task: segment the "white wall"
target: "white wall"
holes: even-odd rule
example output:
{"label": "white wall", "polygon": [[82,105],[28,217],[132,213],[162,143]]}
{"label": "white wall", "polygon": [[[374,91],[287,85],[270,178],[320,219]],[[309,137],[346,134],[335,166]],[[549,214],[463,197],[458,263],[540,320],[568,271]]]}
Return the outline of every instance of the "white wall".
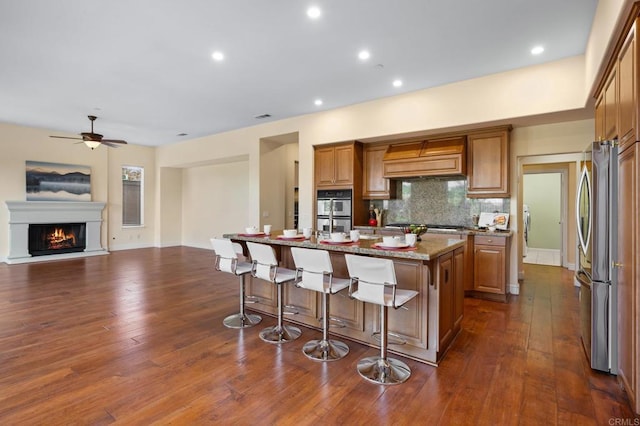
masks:
{"label": "white wall", "polygon": [[[154,246],[155,231],[156,227],[155,200],[156,196],[155,189],[157,185],[156,181],[155,148],[132,145],[128,145],[117,149],[109,148],[104,150],[108,153],[109,178],[108,185],[109,200],[108,217],[108,249],[113,250],[129,249]],[[122,166],[135,166],[144,168],[144,196],[143,203],[144,207],[143,226],[139,227],[122,227],[122,202],[123,196],[121,174]]]}
{"label": "white wall", "polygon": [[[91,185],[92,201],[107,202],[103,215],[101,242],[104,247],[113,249],[122,241],[133,244],[129,237],[135,235],[135,246],[153,246],[154,218],[155,152],[155,148],[128,145],[117,148],[109,148],[102,146],[92,150],[74,140],[52,139],[49,135],[63,135],[59,132],[32,128],[3,123],[0,123],[0,146],[4,149],[0,158],[0,232],[0,260],[4,259],[8,253],[8,212],[4,201],[13,200],[24,201],[26,197],[25,178],[25,162],[29,160],[58,163],[83,165],[91,167]],[[144,200],[149,208],[145,215],[145,221],[150,227],[134,231],[122,229],[121,224],[121,174],[119,169],[124,163],[144,166],[151,189]],[[77,137],[70,133],[69,137]]]}
{"label": "white wall", "polygon": [[216,236],[221,237],[224,233],[242,232],[246,226],[251,225],[249,217],[249,165],[248,161],[186,168],[182,170],[182,245],[204,248],[211,248],[209,239]]}

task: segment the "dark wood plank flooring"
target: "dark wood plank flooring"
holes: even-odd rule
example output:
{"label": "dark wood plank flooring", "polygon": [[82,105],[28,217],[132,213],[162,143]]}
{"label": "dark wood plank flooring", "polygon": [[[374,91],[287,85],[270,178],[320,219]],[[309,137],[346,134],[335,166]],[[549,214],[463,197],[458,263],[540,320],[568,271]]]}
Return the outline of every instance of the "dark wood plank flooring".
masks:
{"label": "dark wood plank flooring", "polygon": [[509,424],[610,425],[636,421],[616,377],[591,371],[580,345],[577,289],[573,286],[572,273],[557,267],[526,265],[526,280],[520,294],[506,304],[466,298],[463,329],[438,369],[407,359],[413,373],[408,383],[384,388],[360,379],[355,369],[358,358],[378,351],[349,341],[351,352],[345,359],[328,364],[309,361],[301,352],[303,343],[322,334],[304,327],[300,340],[280,346],[264,343],[257,337],[260,329],[276,322],[268,315],[258,327],[242,330],[227,329],[221,324],[224,317],[237,311],[238,291],[237,278],[214,271],[212,251],[181,247],[124,251],[85,259],[17,265],[0,264],[0,425],[66,424],[319,424]]}

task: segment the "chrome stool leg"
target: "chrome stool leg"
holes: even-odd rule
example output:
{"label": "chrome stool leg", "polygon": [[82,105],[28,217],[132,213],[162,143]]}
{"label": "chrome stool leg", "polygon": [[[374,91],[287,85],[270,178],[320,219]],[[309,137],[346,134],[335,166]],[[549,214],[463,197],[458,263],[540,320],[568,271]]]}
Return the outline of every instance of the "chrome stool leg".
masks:
{"label": "chrome stool leg", "polygon": [[283,305],[282,288],[284,284],[280,283],[281,284],[275,284],[277,287],[277,300],[278,310],[277,325],[263,329],[260,333],[259,336],[264,342],[277,344],[280,343],[286,343],[297,339],[303,332],[297,327],[287,325],[283,325]]}
{"label": "chrome stool leg", "polygon": [[376,384],[390,385],[403,383],[410,377],[411,371],[407,364],[397,359],[387,357],[387,307],[381,304],[381,311],[380,356],[367,357],[360,360],[357,365],[358,373],[365,379]]}
{"label": "chrome stool leg", "polygon": [[222,321],[224,325],[229,328],[246,328],[251,327],[261,322],[262,318],[258,315],[252,314],[245,314],[245,274],[240,275],[240,312],[236,314],[231,315],[227,317]]}
{"label": "chrome stool leg", "polygon": [[318,361],[332,361],[341,359],[348,354],[349,348],[346,344],[338,340],[328,339],[329,315],[329,296],[327,293],[323,293],[322,304],[322,320],[323,336],[321,340],[313,340],[306,343],[303,347],[303,353],[310,359]]}

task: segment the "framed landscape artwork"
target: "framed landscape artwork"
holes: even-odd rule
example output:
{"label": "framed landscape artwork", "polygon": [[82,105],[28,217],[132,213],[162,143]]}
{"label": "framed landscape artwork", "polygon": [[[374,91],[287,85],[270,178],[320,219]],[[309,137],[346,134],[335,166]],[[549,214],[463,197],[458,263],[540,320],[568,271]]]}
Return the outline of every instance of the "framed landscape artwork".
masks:
{"label": "framed landscape artwork", "polygon": [[62,164],[45,162],[30,161],[26,161],[26,201],[91,201],[91,185],[90,180],[91,168],[87,166]]}

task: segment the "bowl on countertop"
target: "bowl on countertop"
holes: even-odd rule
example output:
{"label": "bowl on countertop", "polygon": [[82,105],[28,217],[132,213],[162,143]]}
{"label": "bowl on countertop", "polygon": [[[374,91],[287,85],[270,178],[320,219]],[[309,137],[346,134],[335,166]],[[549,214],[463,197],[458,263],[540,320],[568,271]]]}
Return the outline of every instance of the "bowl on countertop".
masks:
{"label": "bowl on countertop", "polygon": [[284,237],[288,238],[292,238],[296,237],[298,233],[297,229],[284,229],[283,232]]}
{"label": "bowl on countertop", "polygon": [[342,232],[338,232],[336,233],[331,233],[330,236],[331,241],[336,242],[344,242],[346,238],[346,234]]}

